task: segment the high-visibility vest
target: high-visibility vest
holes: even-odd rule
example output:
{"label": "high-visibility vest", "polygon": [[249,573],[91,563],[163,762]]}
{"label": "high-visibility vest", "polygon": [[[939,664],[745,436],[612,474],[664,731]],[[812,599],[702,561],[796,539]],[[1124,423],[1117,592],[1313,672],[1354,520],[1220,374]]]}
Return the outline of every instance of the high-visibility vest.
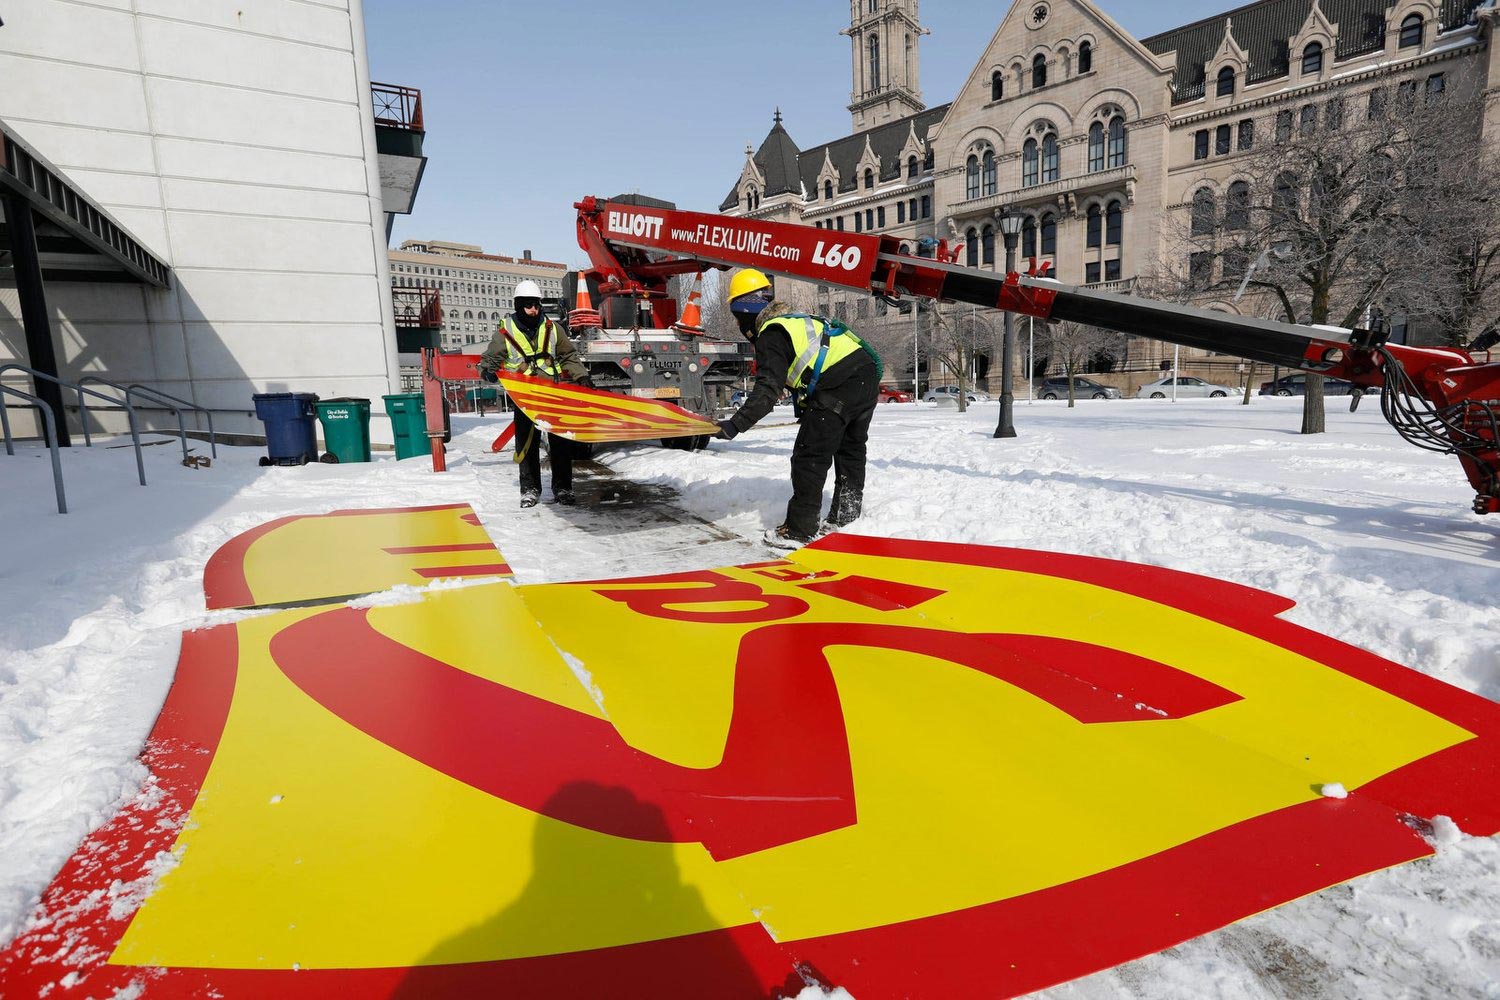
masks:
{"label": "high-visibility vest", "polygon": [[769,319],[761,330],[774,325],[786,332],[792,342],[795,359],[787,372],[785,383],[788,388],[801,391],[813,388],[822,372],[865,347],[858,337],[841,324],[833,324],[822,318],[803,314],[788,314]]}
{"label": "high-visibility vest", "polygon": [[500,332],[508,346],[504,366],[506,370],[519,373],[541,375],[555,378],[559,376],[560,369],[552,354],[555,337],[551,319],[544,319],[537,332],[537,342],[533,342],[530,336],[514,322],[514,317],[507,315],[500,325]]}

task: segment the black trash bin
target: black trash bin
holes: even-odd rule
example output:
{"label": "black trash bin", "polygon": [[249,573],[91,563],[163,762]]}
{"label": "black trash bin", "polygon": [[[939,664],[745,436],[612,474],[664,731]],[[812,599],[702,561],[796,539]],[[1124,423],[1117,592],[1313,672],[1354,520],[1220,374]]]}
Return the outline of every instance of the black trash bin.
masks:
{"label": "black trash bin", "polygon": [[320,397],[312,393],[263,393],[252,396],[257,417],[265,423],[268,455],[260,459],[260,465],[304,465],[318,458],[315,428],[315,404]]}

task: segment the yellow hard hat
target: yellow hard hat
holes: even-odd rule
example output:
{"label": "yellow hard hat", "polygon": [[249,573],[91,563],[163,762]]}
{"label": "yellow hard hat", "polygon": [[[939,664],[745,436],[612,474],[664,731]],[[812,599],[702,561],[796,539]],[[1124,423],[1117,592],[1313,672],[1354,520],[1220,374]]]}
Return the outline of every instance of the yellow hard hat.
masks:
{"label": "yellow hard hat", "polygon": [[761,271],[751,268],[744,268],[733,275],[730,281],[728,292],[728,296],[731,302],[747,294],[770,288],[771,283],[768,277]]}

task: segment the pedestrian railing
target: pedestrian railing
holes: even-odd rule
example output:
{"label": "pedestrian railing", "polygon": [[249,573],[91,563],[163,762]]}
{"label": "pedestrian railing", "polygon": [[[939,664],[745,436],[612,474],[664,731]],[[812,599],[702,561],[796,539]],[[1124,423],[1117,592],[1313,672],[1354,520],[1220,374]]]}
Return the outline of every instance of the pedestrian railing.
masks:
{"label": "pedestrian railing", "polygon": [[178,419],[180,435],[182,440],[184,465],[190,465],[187,448],[187,434],[182,416],[182,410],[200,413],[206,418],[212,457],[217,460],[216,436],[214,430],[212,412],[208,409],[159,390],[137,383],[128,386],[127,396],[132,393],[144,396],[147,400],[154,401],[173,410]]}
{"label": "pedestrian railing", "polygon": [[[41,379],[77,393],[85,445],[90,448],[92,444],[87,417],[86,396],[92,396],[119,405],[119,400],[83,385],[84,381],[104,381],[93,377],[86,377],[77,383],[69,382],[19,363],[11,363],[0,367],[0,376],[9,371],[18,371],[26,374],[34,380]],[[136,458],[139,484],[145,487],[146,481],[137,414],[127,399],[124,403]],[[47,420],[53,419],[51,409],[46,407]]]}
{"label": "pedestrian railing", "polygon": [[0,383],[0,428],[3,432],[7,455],[15,455],[7,408],[3,398],[8,395],[25,400],[29,406],[34,406],[41,415],[46,435],[46,440],[50,450],[58,512],[62,514],[67,513],[66,499],[59,454],[57,429],[51,407],[37,395]]}

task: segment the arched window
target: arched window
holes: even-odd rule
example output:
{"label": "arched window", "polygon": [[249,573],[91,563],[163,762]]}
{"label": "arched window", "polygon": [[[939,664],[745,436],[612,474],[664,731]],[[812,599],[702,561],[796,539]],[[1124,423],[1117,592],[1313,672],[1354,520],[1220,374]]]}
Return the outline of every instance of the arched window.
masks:
{"label": "arched window", "polygon": [[917,157],[914,155],[907,158],[907,179],[914,179],[918,176],[919,166],[919,162]]}
{"label": "arched window", "polygon": [[1235,73],[1231,67],[1225,66],[1217,73],[1216,90],[1216,96],[1223,97],[1233,97],[1235,88]]}
{"label": "arched window", "polygon": [[966,160],[965,187],[965,196],[967,200],[979,197],[979,161],[977,156],[971,154]]}
{"label": "arched window", "polygon": [[465,310],[464,314],[464,318],[470,320],[474,318],[473,312],[470,310]]}
{"label": "arched window", "polygon": [[965,237],[966,265],[970,267],[978,267],[979,257],[978,232],[972,227],[966,230]]}
{"label": "arched window", "polygon": [[1419,14],[1411,14],[1401,21],[1398,44],[1399,48],[1420,47],[1423,41],[1424,29],[1424,18]]}
{"label": "arched window", "polygon": [[1104,169],[1105,161],[1105,151],[1104,128],[1100,122],[1095,121],[1090,126],[1088,134],[1088,172],[1096,172]]}
{"label": "arched window", "polygon": [[1301,71],[1303,75],[1321,74],[1323,66],[1323,47],[1321,43],[1315,41],[1309,43],[1304,49],[1302,56],[1302,66]]}
{"label": "arched window", "polygon": [[1097,248],[1101,246],[1102,240],[1102,231],[1103,213],[1098,203],[1088,206],[1086,217],[1086,247],[1091,248]]}
{"label": "arched window", "polygon": [[1039,251],[1042,256],[1056,256],[1056,216],[1052,214],[1047,214],[1042,219],[1040,227],[1040,242]]}
{"label": "arched window", "polygon": [[1022,164],[1022,183],[1023,187],[1035,186],[1038,182],[1039,164],[1039,151],[1037,141],[1033,138],[1028,138],[1023,145]]}
{"label": "arched window", "polygon": [[1037,227],[1035,217],[1028,216],[1023,223],[1021,235],[1021,252],[1023,257],[1037,257]]}
{"label": "arched window", "polygon": [[1033,89],[1039,89],[1045,86],[1047,81],[1047,75],[1046,60],[1044,54],[1038,54],[1033,58],[1031,72],[1031,85]]}
{"label": "arched window", "polygon": [[831,179],[824,181],[824,185],[823,187],[825,200],[832,200],[834,196],[834,191]]}
{"label": "arched window", "polygon": [[995,234],[994,227],[988,224],[983,227],[981,238],[981,264],[992,266],[995,262]]}
{"label": "arched window", "polygon": [[1112,168],[1124,166],[1127,160],[1127,144],[1125,124],[1122,116],[1117,115],[1111,118],[1109,125],[1109,143],[1108,166]]}
{"label": "arched window", "polygon": [[1273,193],[1271,208],[1273,222],[1286,223],[1298,218],[1300,206],[1300,185],[1294,173],[1284,172],[1277,176]]}
{"label": "arched window", "polygon": [[998,70],[992,72],[991,81],[991,101],[1000,101],[1003,97],[1003,73]]}
{"label": "arched window", "polygon": [[1056,134],[1049,133],[1043,138],[1041,156],[1041,183],[1048,183],[1058,180],[1060,172],[1059,161],[1059,150]]}
{"label": "arched window", "polygon": [[869,40],[869,67],[868,90],[874,91],[879,90],[881,81],[879,43],[878,37],[872,36]]}
{"label": "arched window", "polygon": [[1242,231],[1249,228],[1250,201],[1250,187],[1247,181],[1234,181],[1228,188],[1224,224],[1226,230]]}
{"label": "arched window", "polygon": [[873,169],[867,167],[863,176],[865,189],[873,189],[875,185],[875,175]]}
{"label": "arched window", "polygon": [[1214,195],[1208,187],[1198,189],[1193,195],[1191,210],[1191,234],[1195,236],[1212,234],[1215,226],[1216,209]]}
{"label": "arched window", "polygon": [[1082,74],[1090,72],[1092,67],[1092,48],[1091,43],[1087,41],[1080,42],[1078,53],[1078,73]]}
{"label": "arched window", "polygon": [[1120,246],[1122,241],[1122,203],[1118,200],[1113,200],[1108,205],[1105,212],[1105,241],[1107,246]]}
{"label": "arched window", "polygon": [[981,166],[981,176],[982,194],[987,196],[995,194],[997,190],[996,165],[995,155],[992,150],[986,150],[983,156]]}

